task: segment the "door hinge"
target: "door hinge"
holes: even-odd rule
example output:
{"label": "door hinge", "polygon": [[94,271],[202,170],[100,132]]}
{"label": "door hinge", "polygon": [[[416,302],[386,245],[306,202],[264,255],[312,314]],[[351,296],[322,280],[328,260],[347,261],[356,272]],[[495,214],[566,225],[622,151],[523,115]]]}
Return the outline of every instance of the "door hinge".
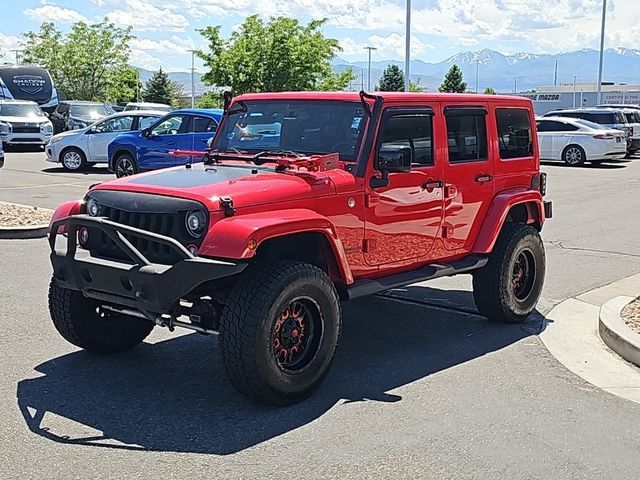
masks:
{"label": "door hinge", "polygon": [[367,208],[375,206],[379,204],[379,197],[376,195],[371,194],[367,194],[365,197],[365,205]]}
{"label": "door hinge", "polygon": [[363,242],[363,253],[370,253],[374,251],[377,247],[377,241],[374,239],[364,239]]}

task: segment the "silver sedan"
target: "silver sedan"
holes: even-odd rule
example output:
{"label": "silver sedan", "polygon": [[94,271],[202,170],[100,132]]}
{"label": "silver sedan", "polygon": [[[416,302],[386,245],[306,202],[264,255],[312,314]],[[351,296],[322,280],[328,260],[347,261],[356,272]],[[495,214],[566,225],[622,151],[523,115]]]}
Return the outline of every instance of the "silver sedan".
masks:
{"label": "silver sedan", "polygon": [[138,131],[153,125],[160,117],[164,116],[166,112],[139,110],[133,111],[119,112],[104,118],[90,126],[82,129],[67,131],[53,136],[45,148],[46,160],[55,163],[61,163],[65,170],[76,171],[81,169],[89,164],[98,163],[104,163],[108,162],[107,151],[108,144],[119,134],[130,131]]}

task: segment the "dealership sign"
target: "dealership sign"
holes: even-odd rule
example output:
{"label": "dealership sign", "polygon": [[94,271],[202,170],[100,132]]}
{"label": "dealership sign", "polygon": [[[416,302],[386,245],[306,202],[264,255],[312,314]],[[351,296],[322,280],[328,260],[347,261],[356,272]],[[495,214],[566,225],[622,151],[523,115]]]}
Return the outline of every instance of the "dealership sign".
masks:
{"label": "dealership sign", "polygon": [[531,99],[533,101],[537,101],[556,102],[560,100],[561,95],[559,94],[522,94],[521,96]]}
{"label": "dealership sign", "polygon": [[19,75],[13,77],[12,82],[21,90],[29,94],[33,95],[40,92],[43,88],[46,82],[42,76],[34,75]]}

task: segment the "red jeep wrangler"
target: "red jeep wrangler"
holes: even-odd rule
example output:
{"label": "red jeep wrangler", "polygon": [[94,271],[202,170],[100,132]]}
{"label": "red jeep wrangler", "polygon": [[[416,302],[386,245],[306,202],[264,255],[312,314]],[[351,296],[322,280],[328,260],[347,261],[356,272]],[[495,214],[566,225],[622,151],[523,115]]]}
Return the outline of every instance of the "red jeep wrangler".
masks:
{"label": "red jeep wrangler", "polygon": [[[551,212],[551,202],[543,202],[547,178],[540,171],[532,101],[518,97],[449,94],[359,93],[294,93],[243,94],[227,105],[223,119],[203,161],[129,177],[93,186],[83,200],[61,204],[52,219],[50,239],[53,274],[49,295],[50,316],[61,335],[76,346],[105,354],[130,349],[146,338],[155,326],[188,328],[204,334],[220,334],[225,367],[232,383],[242,392],[269,404],[289,404],[308,396],[325,378],[336,349],[341,329],[341,301],[439,277],[471,272],[476,305],[480,313],[499,322],[522,322],[534,309],[543,287],[545,255],[539,232]],[[179,155],[193,155],[199,152],[175,152]]]}

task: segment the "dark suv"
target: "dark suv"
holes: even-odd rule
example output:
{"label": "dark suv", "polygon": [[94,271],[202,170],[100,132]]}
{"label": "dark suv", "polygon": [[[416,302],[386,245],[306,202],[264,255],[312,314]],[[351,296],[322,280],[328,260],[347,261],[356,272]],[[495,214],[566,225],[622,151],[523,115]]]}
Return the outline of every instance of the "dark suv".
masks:
{"label": "dark suv", "polygon": [[101,119],[113,113],[106,105],[97,102],[81,101],[62,101],[50,115],[50,119],[53,124],[54,134],[69,130],[86,128]]}

